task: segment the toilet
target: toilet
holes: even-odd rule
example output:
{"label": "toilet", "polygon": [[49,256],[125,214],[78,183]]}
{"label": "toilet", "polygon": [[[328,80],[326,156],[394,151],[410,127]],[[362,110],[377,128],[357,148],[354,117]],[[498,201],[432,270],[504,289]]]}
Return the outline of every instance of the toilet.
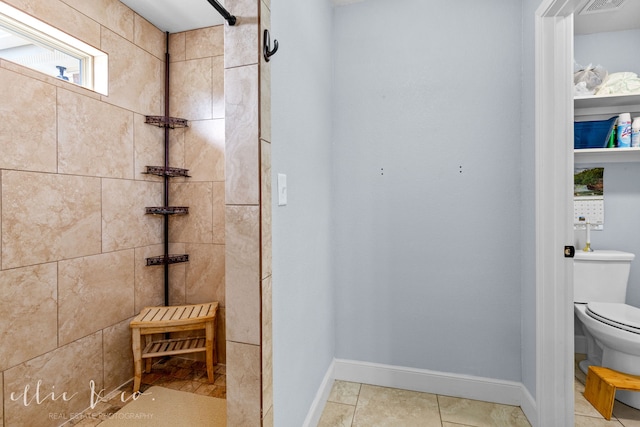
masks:
{"label": "toilet", "polygon": [[[631,263],[635,256],[631,253],[608,250],[599,250],[590,252],[577,251],[574,258],[574,310],[577,317],[582,324],[587,342],[587,359],[579,364],[581,370],[586,373],[590,365],[603,366],[629,374],[640,375],[640,308],[625,304],[627,286]],[[615,399],[640,410],[640,392],[617,391]]]}

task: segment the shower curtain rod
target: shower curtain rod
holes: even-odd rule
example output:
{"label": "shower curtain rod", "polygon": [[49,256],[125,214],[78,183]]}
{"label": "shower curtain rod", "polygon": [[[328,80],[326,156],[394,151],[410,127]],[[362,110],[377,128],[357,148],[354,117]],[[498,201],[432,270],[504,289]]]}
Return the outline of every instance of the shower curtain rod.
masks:
{"label": "shower curtain rod", "polygon": [[228,23],[230,26],[234,26],[236,22],[236,17],[232,15],[216,0],[208,0],[208,1],[224,18]]}

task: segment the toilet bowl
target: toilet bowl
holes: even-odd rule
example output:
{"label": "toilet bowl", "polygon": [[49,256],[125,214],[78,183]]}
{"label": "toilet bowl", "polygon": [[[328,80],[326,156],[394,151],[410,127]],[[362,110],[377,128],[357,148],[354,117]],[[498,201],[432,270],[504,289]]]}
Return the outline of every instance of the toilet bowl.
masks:
{"label": "toilet bowl", "polygon": [[[631,261],[635,258],[633,254],[617,251],[595,251],[593,252],[579,252],[574,259],[574,311],[583,328],[587,342],[587,359],[580,363],[580,369],[586,373],[589,365],[603,366],[633,375],[640,375],[640,309],[624,303]],[[630,406],[640,409],[640,392],[617,391],[615,398]]]}

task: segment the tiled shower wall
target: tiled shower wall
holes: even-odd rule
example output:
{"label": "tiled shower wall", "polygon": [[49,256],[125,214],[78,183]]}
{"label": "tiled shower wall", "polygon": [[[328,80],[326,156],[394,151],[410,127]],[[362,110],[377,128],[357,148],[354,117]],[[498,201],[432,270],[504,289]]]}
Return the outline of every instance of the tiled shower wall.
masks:
{"label": "tiled shower wall", "polygon": [[[144,124],[144,115],[163,115],[165,34],[116,0],[6,0],[10,4],[108,53],[109,57],[109,96],[104,96],[0,59],[0,292],[0,417],[0,426],[36,425],[59,426],[72,414],[90,407],[92,392],[105,394],[133,377],[129,321],[143,306],[163,304],[162,267],[145,267],[145,257],[162,254],[162,218],[143,214],[146,206],[162,206],[162,185],[160,177],[142,174],[146,165],[163,165],[163,129]],[[189,168],[192,178],[171,181],[171,204],[190,206],[190,215],[171,219],[171,253],[189,253],[191,262],[171,267],[171,304],[217,300],[225,307],[224,270],[224,154],[223,43],[222,26],[171,35],[171,115],[189,119],[190,128],[171,130],[171,166]],[[221,359],[224,363],[224,307],[218,329]]]}
{"label": "tiled shower wall", "polygon": [[226,0],[225,5],[237,19],[236,26],[225,26],[226,181],[226,294],[228,305],[227,342],[228,359],[227,370],[227,426],[232,427],[273,426],[271,295],[271,183],[270,67],[261,54],[263,29],[270,27],[270,0]]}

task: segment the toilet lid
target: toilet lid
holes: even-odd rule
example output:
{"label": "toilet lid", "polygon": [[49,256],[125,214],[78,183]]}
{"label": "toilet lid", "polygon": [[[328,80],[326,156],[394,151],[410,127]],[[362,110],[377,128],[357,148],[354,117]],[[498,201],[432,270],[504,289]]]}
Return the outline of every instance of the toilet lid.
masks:
{"label": "toilet lid", "polygon": [[608,324],[625,330],[631,332],[640,334],[640,308],[635,307],[620,303],[591,302],[587,304],[587,313],[596,319]]}

